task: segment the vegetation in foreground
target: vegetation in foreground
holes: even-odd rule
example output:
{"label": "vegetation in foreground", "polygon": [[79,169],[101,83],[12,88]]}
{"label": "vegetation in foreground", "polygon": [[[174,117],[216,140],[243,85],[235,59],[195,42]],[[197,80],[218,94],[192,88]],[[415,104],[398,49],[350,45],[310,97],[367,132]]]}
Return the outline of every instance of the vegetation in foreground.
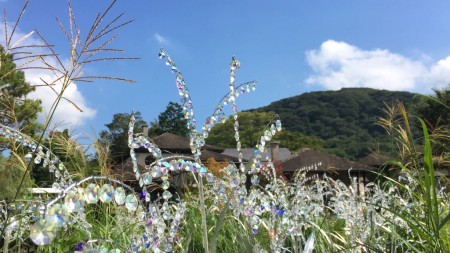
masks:
{"label": "vegetation in foreground", "polygon": [[[122,182],[109,177],[108,143],[97,142],[96,163],[90,162],[66,132],[53,132],[46,148],[44,137],[52,115],[42,127],[42,133],[24,133],[8,125],[1,124],[2,143],[11,148],[11,157],[2,162],[2,173],[6,173],[10,195],[7,200],[1,202],[2,221],[1,226],[3,252],[14,252],[35,247],[38,252],[104,251],[171,252],[435,252],[447,252],[450,247],[450,198],[444,187],[448,185],[447,178],[438,174],[448,167],[448,126],[440,124],[439,116],[429,131],[431,120],[417,119],[400,103],[386,108],[387,117],[379,119],[380,125],[387,130],[398,158],[388,164],[395,173],[390,177],[380,174],[378,181],[365,186],[365,195],[358,194],[356,181],[348,186],[327,176],[307,178],[306,172],[320,166],[320,162],[300,170],[292,182],[285,182],[272,163],[263,164],[260,160],[266,143],[282,132],[278,117],[268,124],[256,144],[259,151],[248,167],[239,167],[232,163],[228,164],[215,176],[206,169],[199,159],[183,157],[162,157],[159,149],[144,135],[134,132],[136,118],[132,115],[128,129],[128,144],[133,158],[133,148],[144,146],[158,159],[147,171],[141,171],[134,162],[136,177],[142,188],[139,193]],[[71,34],[72,68],[64,71],[48,65],[49,70],[60,74],[55,80],[64,80],[55,107],[72,81],[83,80],[79,70],[96,53],[102,51],[102,47],[89,50],[89,46],[107,34],[108,27],[120,27],[129,22],[114,24],[119,19],[114,19],[103,29],[98,21],[106,16],[109,8],[93,23],[86,47],[79,44],[79,34]],[[187,121],[194,157],[198,157],[210,128],[217,123],[212,116],[201,133],[196,131],[194,114],[186,84],[172,59],[162,50],[160,56],[176,75],[177,83]],[[36,197],[25,191],[32,171],[46,168],[50,174],[41,176],[52,181],[54,189],[64,190],[62,194],[48,198],[44,196]],[[168,171],[185,172],[195,182],[181,199],[167,191],[171,177]],[[241,64],[233,57],[231,64],[230,92],[224,99],[234,106],[238,86],[234,84],[235,73]],[[239,127],[228,133],[234,135],[239,147],[246,137],[239,138]],[[151,196],[156,187],[164,189],[157,200],[152,201]],[[412,122],[417,122],[423,133],[419,136],[415,135]],[[238,125],[239,116],[234,108],[232,121]],[[161,178],[162,183],[157,186],[150,181]],[[3,55],[15,49],[6,45]],[[75,25],[74,18],[70,9],[71,25]],[[1,73],[2,81],[11,72]],[[21,172],[16,175],[9,173],[14,169]],[[246,185],[249,177],[252,185]]]}

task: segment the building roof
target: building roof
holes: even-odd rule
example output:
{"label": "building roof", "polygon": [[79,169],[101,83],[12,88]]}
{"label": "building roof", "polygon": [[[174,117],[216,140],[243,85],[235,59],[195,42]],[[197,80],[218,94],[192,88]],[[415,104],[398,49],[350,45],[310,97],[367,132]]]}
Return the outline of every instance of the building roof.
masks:
{"label": "building roof", "polygon": [[[180,136],[170,133],[165,133],[152,139],[156,145],[160,148],[164,157],[178,154],[179,155],[192,156],[190,145],[190,141],[188,138]],[[129,182],[136,181],[135,174],[133,171],[133,166],[130,156],[122,162],[116,165],[111,168],[111,174],[114,178]],[[224,149],[210,145],[205,145],[202,150],[200,158],[204,163],[208,158],[212,157],[218,162],[226,161],[233,162],[238,162],[238,158],[221,153]],[[148,153],[148,150],[142,147],[134,150],[137,153]],[[138,167],[142,174],[145,169],[145,165],[138,162]]]}
{"label": "building roof", "polygon": [[[152,139],[155,144],[162,150],[185,150],[189,153],[191,153],[191,149],[190,142],[189,138],[174,134],[170,133],[164,133],[160,135],[159,135]],[[222,152],[224,148],[221,148],[211,145],[205,144],[202,149],[213,150],[211,151]]]}
{"label": "building roof", "polygon": [[329,172],[346,171],[350,169],[354,171],[364,171],[373,170],[376,168],[355,162],[319,151],[308,149],[303,149],[298,153],[282,163],[283,171],[288,172],[293,172],[305,167],[321,163],[321,167],[319,165],[315,171]]}
{"label": "building roof", "polygon": [[[162,150],[175,151],[178,153],[191,154],[190,142],[189,138],[170,133],[164,133],[151,139],[153,140],[153,142]],[[220,153],[225,149],[207,144],[203,146],[203,149],[211,150]],[[142,148],[135,149],[136,152],[147,152],[146,148],[140,147]]]}
{"label": "building roof", "polygon": [[[244,161],[248,161],[252,159],[256,150],[253,148],[244,148],[246,149],[241,149]],[[292,154],[290,150],[286,148],[279,148],[279,153],[280,161],[284,161],[290,158]],[[229,156],[238,158],[239,154],[239,152],[235,149],[226,149],[221,153],[228,156]],[[266,151],[267,156],[264,156],[262,160],[263,162],[267,162],[268,161],[267,157],[271,159],[271,148],[267,148]]]}
{"label": "building roof", "polygon": [[[122,162],[112,167],[110,171],[112,177],[120,180],[126,182],[131,182],[136,181],[135,173],[133,171],[133,165],[130,157]],[[206,162],[208,158],[212,157],[215,161],[220,162],[226,161],[231,162],[238,162],[238,158],[229,156],[223,154],[208,150],[202,150],[201,159],[202,162]],[[138,163],[138,167],[141,173],[145,173],[145,166]],[[174,154],[165,153],[162,157],[167,157]]]}
{"label": "building roof", "polygon": [[190,146],[190,142],[188,138],[170,133],[164,133],[152,139],[155,144],[162,150],[172,149],[187,150],[191,150]]}

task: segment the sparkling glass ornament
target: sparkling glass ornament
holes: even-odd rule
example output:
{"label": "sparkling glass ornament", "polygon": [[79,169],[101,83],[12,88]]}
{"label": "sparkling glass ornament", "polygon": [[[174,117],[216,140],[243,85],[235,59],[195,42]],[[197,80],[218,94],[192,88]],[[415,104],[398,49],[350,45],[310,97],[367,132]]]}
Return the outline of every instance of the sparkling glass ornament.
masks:
{"label": "sparkling glass ornament", "polygon": [[147,172],[142,175],[142,179],[144,184],[147,185],[151,184],[152,180],[152,176],[151,173]]}
{"label": "sparkling glass ornament", "polygon": [[251,183],[254,184],[258,184],[259,182],[259,176],[257,175],[253,175],[251,178]]}
{"label": "sparkling glass ornament", "polygon": [[168,191],[164,191],[162,195],[163,199],[167,200],[171,198],[172,196],[172,194]]}
{"label": "sparkling glass ornament", "polygon": [[155,166],[153,167],[152,168],[151,175],[153,178],[157,178],[161,177],[161,171],[160,167]]}
{"label": "sparkling glass ornament", "polygon": [[158,56],[160,59],[164,59],[166,57],[166,53],[165,52],[161,50]]}
{"label": "sparkling glass ornament", "polygon": [[68,209],[65,204],[54,204],[49,210],[46,217],[46,221],[51,224],[54,225],[59,228],[63,227],[66,219],[68,219],[69,212]]}
{"label": "sparkling glass ornament", "polygon": [[27,153],[24,157],[25,161],[28,162],[32,159],[32,154],[31,153]]}
{"label": "sparkling glass ornament", "polygon": [[83,207],[83,203],[82,198],[83,200],[83,195],[78,194],[75,189],[67,193],[64,199],[65,204],[69,212],[79,212]]}
{"label": "sparkling glass ornament", "polygon": [[275,126],[276,124],[276,129],[277,131],[281,131],[282,129],[282,127],[281,120],[276,120]]}
{"label": "sparkling glass ornament", "polygon": [[170,185],[169,181],[163,181],[161,185],[161,187],[165,190],[167,190],[170,186]]}
{"label": "sparkling glass ornament", "polygon": [[125,191],[122,187],[118,187],[115,189],[114,198],[115,200],[118,205],[123,205],[125,202]]}
{"label": "sparkling glass ornament", "polygon": [[272,124],[270,128],[271,134],[274,135],[276,134],[277,130],[274,124]]}
{"label": "sparkling glass ornament", "polygon": [[35,165],[36,164],[40,164],[42,160],[42,156],[38,154],[38,156],[37,154],[34,160]]}
{"label": "sparkling glass ornament", "polygon": [[130,194],[126,196],[125,203],[126,208],[131,212],[136,211],[139,203],[137,198],[134,194]]}
{"label": "sparkling glass ornament", "polygon": [[56,225],[54,224],[49,223],[44,220],[40,220],[33,224],[30,228],[30,238],[35,244],[40,246],[49,244],[55,239],[56,235]]}
{"label": "sparkling glass ornament", "polygon": [[84,189],[84,197],[87,204],[94,204],[98,202],[98,189],[99,189],[98,185],[91,183]]}
{"label": "sparkling glass ornament", "polygon": [[98,193],[99,197],[101,201],[101,202],[108,203],[112,201],[114,196],[114,188],[112,185],[108,184],[104,184],[99,190]]}
{"label": "sparkling glass ornament", "polygon": [[272,138],[272,134],[269,130],[265,130],[264,134],[264,138],[266,141],[270,141]]}

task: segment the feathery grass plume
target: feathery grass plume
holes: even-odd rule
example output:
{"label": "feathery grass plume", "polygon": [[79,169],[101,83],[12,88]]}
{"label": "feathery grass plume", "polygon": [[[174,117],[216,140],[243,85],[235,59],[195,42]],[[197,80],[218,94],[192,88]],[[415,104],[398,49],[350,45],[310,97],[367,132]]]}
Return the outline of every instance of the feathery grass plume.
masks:
{"label": "feathery grass plume", "polygon": [[[6,10],[4,12],[4,24],[5,42],[2,48],[4,48],[6,53],[13,55],[18,60],[23,62],[13,70],[37,69],[47,71],[53,75],[53,81],[48,81],[41,79],[43,85],[51,89],[57,94],[57,98],[53,102],[41,134],[37,142],[39,147],[48,128],[52,118],[61,100],[65,100],[75,106],[78,110],[83,110],[69,99],[64,97],[65,90],[75,81],[92,81],[96,79],[105,79],[131,82],[133,81],[125,78],[109,76],[85,76],[81,69],[87,64],[100,61],[123,60],[137,59],[128,57],[111,57],[107,55],[111,53],[124,52],[120,49],[106,48],[119,36],[110,34],[133,21],[120,22],[122,14],[108,22],[104,23],[110,10],[117,1],[112,1],[105,11],[98,14],[83,42],[80,36],[80,30],[77,25],[70,2],[68,2],[69,22],[70,29],[68,32],[57,18],[57,21],[69,42],[70,50],[70,65],[66,66],[60,56],[40,32],[34,31],[28,34],[14,42],[14,38],[17,27],[22,19],[28,4],[27,0],[10,32],[8,29]],[[18,185],[18,189],[13,199],[14,202],[19,195],[20,190],[29,171],[36,157],[37,152],[32,152],[32,156]],[[41,40],[43,44],[31,45],[23,45],[24,41],[32,35],[36,33]],[[33,50],[37,48],[44,48],[47,52],[43,54],[35,54]],[[10,73],[6,73],[1,77],[3,78]],[[2,229],[2,236],[5,230]],[[8,221],[8,215],[5,220]],[[61,88],[57,89],[57,85]]]}
{"label": "feathery grass plume", "polygon": [[[49,52],[49,56],[45,57],[40,57],[40,63],[44,66],[46,70],[52,73],[54,78],[51,82],[41,79],[44,85],[52,90],[57,96],[50,109],[44,125],[44,129],[38,141],[40,143],[50,124],[52,118],[61,100],[66,100],[76,108],[81,111],[83,110],[69,99],[64,97],[64,93],[73,82],[80,81],[93,81],[100,78],[106,78],[112,80],[128,81],[132,82],[132,80],[121,78],[106,76],[97,77],[84,75],[82,69],[88,63],[106,60],[128,60],[137,58],[121,57],[116,57],[112,58],[108,56],[109,53],[124,52],[120,49],[109,48],[105,48],[118,37],[110,34],[133,21],[120,22],[121,15],[104,24],[108,14],[116,1],[112,1],[105,11],[99,13],[90,28],[88,28],[88,32],[84,40],[81,36],[81,31],[76,22],[76,19],[69,0],[68,2],[69,26],[68,31],[63,24],[57,19],[59,25],[69,44],[70,50],[70,64],[66,66],[63,62],[63,60],[41,33],[36,32]],[[58,91],[56,87],[61,87]]]}
{"label": "feathery grass plume", "polygon": [[[397,141],[402,160],[393,164],[400,169],[398,181],[392,178],[387,178],[389,182],[393,183],[392,187],[403,197],[396,205],[382,207],[385,211],[385,217],[391,224],[393,229],[398,228],[398,224],[402,224],[406,229],[406,235],[398,232],[393,233],[393,239],[401,244],[400,248],[405,248],[417,252],[446,252],[450,244],[448,240],[449,228],[448,221],[450,218],[450,213],[448,208],[450,201],[449,194],[439,190],[437,183],[439,177],[436,173],[435,168],[436,160],[432,151],[433,135],[429,134],[428,128],[422,119],[418,119],[422,129],[422,136],[421,140],[417,141],[410,126],[410,118],[405,109],[401,104],[397,104],[395,108],[390,111],[397,110],[401,116],[401,121],[394,125],[391,120],[382,120],[381,124],[388,127],[398,134]],[[399,208],[398,204],[407,201],[408,208]],[[392,119],[392,114],[387,116]]]}

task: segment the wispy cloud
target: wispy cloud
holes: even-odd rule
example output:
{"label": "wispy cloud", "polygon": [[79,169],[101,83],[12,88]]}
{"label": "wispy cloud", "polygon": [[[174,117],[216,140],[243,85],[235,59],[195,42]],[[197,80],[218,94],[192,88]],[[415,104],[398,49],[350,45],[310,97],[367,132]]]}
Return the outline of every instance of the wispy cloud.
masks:
{"label": "wispy cloud", "polygon": [[326,88],[335,90],[344,87],[366,87],[393,90],[405,90],[421,92],[429,92],[431,88],[446,85],[450,82],[450,56],[446,58],[430,64],[426,64],[425,61],[415,60],[399,54],[393,53],[385,49],[363,50],[353,45],[343,42],[329,40],[322,43],[319,49],[315,50],[310,50],[306,52],[307,62],[313,70],[313,74],[306,79],[306,83],[311,84],[320,85]]}
{"label": "wispy cloud", "polygon": [[158,33],[155,33],[153,36],[154,39],[162,46],[166,46],[170,44],[169,40]]}
{"label": "wispy cloud", "polygon": [[[96,110],[90,107],[81,92],[80,92],[76,83],[71,83],[64,92],[64,97],[76,104],[76,105],[84,111],[81,112],[74,106],[66,100],[61,100],[61,101],[52,119],[53,124],[60,125],[65,128],[70,128],[83,125],[87,119],[93,118],[96,114]],[[45,122],[47,116],[50,111],[51,107],[57,96],[53,90],[48,87],[42,86],[36,88],[36,90],[28,95],[29,98],[38,99],[42,100],[43,111],[38,118],[40,122]],[[55,78],[54,74],[49,71],[40,69],[24,69],[26,80],[32,85],[43,85],[42,79],[48,82],[52,82]],[[21,45],[30,45],[43,44],[36,38],[32,36],[21,42]],[[23,38],[26,34],[16,30],[12,43],[13,44]],[[0,29],[0,41],[3,46],[5,42],[1,40],[5,38],[4,29]],[[48,63],[54,66],[57,66],[56,59],[51,58],[47,58]],[[44,63],[35,61],[32,66],[39,67],[45,67]],[[35,54],[44,53],[41,49],[35,48],[31,48]],[[57,91],[61,91],[61,84],[57,84],[52,87]],[[9,32],[12,28],[8,27]],[[62,59],[63,62],[68,60]],[[19,61],[17,64],[21,64]]]}

